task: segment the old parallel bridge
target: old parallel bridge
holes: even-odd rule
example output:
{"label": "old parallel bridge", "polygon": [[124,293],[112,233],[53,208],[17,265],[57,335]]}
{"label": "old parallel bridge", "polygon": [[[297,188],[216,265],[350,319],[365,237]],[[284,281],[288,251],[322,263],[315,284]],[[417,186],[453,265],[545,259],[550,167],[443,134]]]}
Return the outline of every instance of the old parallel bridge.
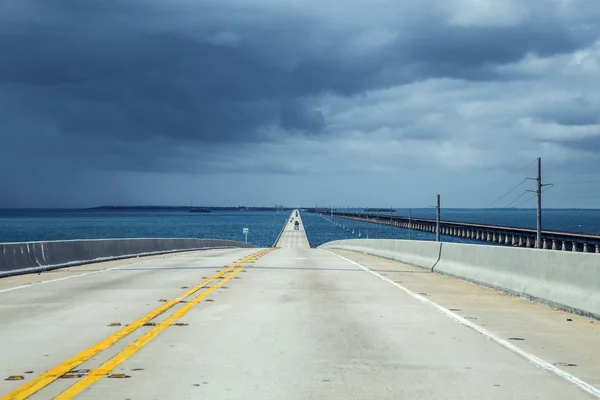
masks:
{"label": "old parallel bridge", "polygon": [[[445,235],[459,237],[477,241],[488,242],[518,247],[537,248],[536,230],[526,228],[480,224],[441,220],[439,224],[439,235]],[[592,253],[600,253],[600,235],[566,232],[547,230],[542,230],[542,244],[541,248],[555,250]],[[341,218],[350,219],[361,222],[379,224],[401,228],[436,233],[436,219],[412,218],[376,213],[334,211],[330,215]]]}

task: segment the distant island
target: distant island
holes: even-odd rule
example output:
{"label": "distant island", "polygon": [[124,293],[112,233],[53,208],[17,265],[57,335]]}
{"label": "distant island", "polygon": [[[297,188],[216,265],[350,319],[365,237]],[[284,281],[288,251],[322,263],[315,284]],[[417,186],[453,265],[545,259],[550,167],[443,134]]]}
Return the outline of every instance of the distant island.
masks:
{"label": "distant island", "polygon": [[383,212],[387,213],[392,212],[396,212],[396,210],[395,209],[387,208],[378,208],[380,209],[374,208],[368,208],[364,210],[366,211],[364,212]]}
{"label": "distant island", "polygon": [[194,212],[194,213],[203,212],[201,213],[216,211],[290,211],[294,208],[259,207],[237,206],[224,206],[226,207],[212,206],[195,207],[185,206],[162,206],[146,205],[144,206],[102,206],[87,208],[87,210],[110,211],[171,211]]}

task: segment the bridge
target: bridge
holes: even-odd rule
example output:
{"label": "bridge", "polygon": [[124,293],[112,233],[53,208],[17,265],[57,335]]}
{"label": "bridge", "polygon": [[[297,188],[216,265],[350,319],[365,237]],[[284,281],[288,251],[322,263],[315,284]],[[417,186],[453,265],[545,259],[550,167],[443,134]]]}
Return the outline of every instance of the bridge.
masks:
{"label": "bridge", "polygon": [[[62,248],[61,268],[43,267],[45,272],[13,274],[0,280],[0,399],[307,399],[311,398],[332,399],[583,399],[600,398],[600,321],[577,314],[600,315],[598,258],[595,254],[568,253],[494,246],[469,245],[393,240],[355,240],[334,242],[310,249],[301,216],[292,211],[273,248],[252,248],[231,242],[173,242],[159,252],[147,243],[134,242],[145,256],[87,263],[72,261]],[[34,259],[38,265],[52,258],[50,244],[25,245],[1,252],[20,262],[5,263],[6,270]],[[554,301],[555,308],[504,293],[512,289],[530,297]],[[548,266],[543,285],[536,269]],[[111,245],[103,242],[85,245],[89,248]],[[99,258],[91,249],[87,259]],[[562,264],[566,275],[556,276]],[[552,278],[566,283],[553,286]]]}
{"label": "bridge", "polygon": [[[504,245],[529,248],[537,248],[536,230],[524,228],[441,220],[439,224],[439,234],[464,238],[476,241],[489,242]],[[591,253],[600,253],[600,235],[592,234],[546,230],[541,230],[541,248],[555,250]],[[371,223],[427,232],[435,233],[437,228],[435,219],[414,218],[376,213],[345,212],[332,210],[329,215],[365,223]],[[319,212],[315,208],[314,212]]]}

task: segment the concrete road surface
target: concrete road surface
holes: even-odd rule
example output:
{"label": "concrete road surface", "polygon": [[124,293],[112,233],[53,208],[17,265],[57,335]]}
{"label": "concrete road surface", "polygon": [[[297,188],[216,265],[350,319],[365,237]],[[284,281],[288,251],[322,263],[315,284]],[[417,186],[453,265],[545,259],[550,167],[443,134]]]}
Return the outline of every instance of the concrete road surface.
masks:
{"label": "concrete road surface", "polygon": [[[130,265],[125,260],[104,269],[103,264],[73,268],[63,277],[58,271],[55,280],[6,291],[23,284],[21,277],[3,279],[0,294],[0,377],[23,376],[22,380],[0,380],[0,397],[20,399],[237,399],[586,399],[599,397],[600,373],[600,324],[463,282],[435,275],[388,260],[347,252],[336,254],[318,249],[286,248],[194,252]],[[506,348],[473,328],[460,323],[442,311],[450,309],[504,339],[515,336],[516,349]],[[543,362],[576,363],[551,372]],[[29,277],[41,281],[54,279],[50,273]],[[152,319],[143,319],[160,308],[170,307]],[[526,358],[527,354],[539,357],[537,362]],[[196,292],[182,296],[200,286]]]}
{"label": "concrete road surface", "polygon": [[[299,210],[293,210],[284,227],[279,238],[274,247],[279,248],[301,248],[306,249],[310,247]],[[299,228],[297,231],[294,226],[296,221],[299,223]]]}

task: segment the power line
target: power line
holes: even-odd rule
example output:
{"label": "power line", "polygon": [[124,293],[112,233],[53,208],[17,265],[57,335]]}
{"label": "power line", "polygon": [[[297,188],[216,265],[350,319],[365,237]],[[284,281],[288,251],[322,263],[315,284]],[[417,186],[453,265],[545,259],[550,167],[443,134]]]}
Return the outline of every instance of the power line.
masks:
{"label": "power line", "polygon": [[506,193],[497,199],[483,207],[483,208],[487,208],[492,205],[496,203],[504,198],[510,194],[528,180],[529,179],[525,178],[517,185],[511,189]]}
{"label": "power line", "polygon": [[524,192],[507,205],[506,204],[505,208],[508,208],[522,197],[528,192],[524,191],[522,191]]}
{"label": "power line", "polygon": [[[527,168],[529,168],[534,161],[531,161],[524,164],[519,168],[515,170],[512,170],[507,168],[506,171],[512,174],[516,174],[520,172],[521,172]],[[502,177],[504,178],[500,178],[495,181],[489,183],[486,185],[494,185],[502,181],[506,180],[506,177]]]}
{"label": "power line", "polygon": [[[495,200],[483,207],[483,208],[487,208],[503,199],[509,195],[522,185],[524,183],[529,179],[527,178],[524,179],[518,184],[507,192]],[[529,168],[534,161],[531,161],[524,164],[519,168],[515,170],[509,170],[510,173],[516,174],[520,172],[521,172],[527,168]],[[492,185],[501,181],[505,178],[501,178],[489,184]]]}
{"label": "power line", "polygon": [[[537,196],[537,194],[536,194],[522,202],[513,207],[513,208],[517,208],[522,205],[536,198]],[[543,193],[553,187],[551,186],[549,186],[547,187],[540,192]],[[528,192],[524,192],[523,195],[527,193]]]}
{"label": "power line", "polygon": [[[507,168],[503,168],[503,171],[507,172],[511,174],[516,174],[530,167],[535,161],[530,161],[522,165],[515,170]],[[488,182],[483,182],[479,185],[486,188],[497,184],[510,178],[511,177],[504,176],[494,181]],[[453,195],[459,192],[463,192],[465,190],[459,187],[456,187],[455,190],[451,190],[446,192],[446,196]]]}
{"label": "power line", "polygon": [[526,203],[536,198],[537,196],[538,195],[533,195],[533,196],[518,204],[511,208],[517,208]]}

